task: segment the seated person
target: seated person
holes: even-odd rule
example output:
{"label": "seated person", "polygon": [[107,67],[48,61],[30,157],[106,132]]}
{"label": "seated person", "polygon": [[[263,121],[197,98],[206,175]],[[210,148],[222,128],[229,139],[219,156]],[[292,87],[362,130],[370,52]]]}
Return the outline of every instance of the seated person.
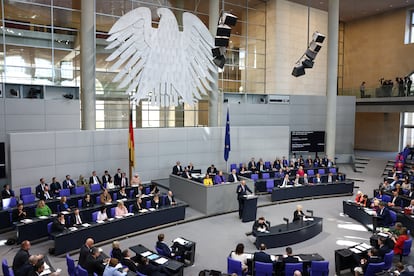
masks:
{"label": "seated person", "polygon": [[157,209],[161,207],[161,202],[159,198],[159,195],[157,194],[156,193],[151,201],[151,207],[155,209]]}
{"label": "seated person", "polygon": [[135,173],[131,180],[130,185],[131,183],[131,187],[137,187],[142,184],[141,180],[138,173]]}
{"label": "seated person", "polygon": [[194,165],[190,162],[188,166],[187,165],[187,169],[188,169],[190,173],[194,171]]}
{"label": "seated person", "polygon": [[225,176],[223,175],[223,171],[220,170],[216,176],[214,178],[214,183],[217,184],[221,184],[226,182]]}
{"label": "seated person", "polygon": [[[268,263],[273,263],[272,256],[268,254],[265,252],[266,248],[266,245],[262,243],[261,245],[260,243],[259,249],[260,251],[255,252],[253,257],[253,261],[257,262]],[[273,258],[275,258],[274,256]]]}
{"label": "seated person", "polygon": [[228,182],[237,182],[239,181],[239,177],[237,176],[236,169],[232,169],[232,171],[230,175],[228,177]]}
{"label": "seated person", "polygon": [[160,233],[157,238],[158,239],[156,243],[156,248],[157,248],[163,252],[165,256],[170,257],[174,257],[175,255],[175,247],[171,247],[171,249],[164,241],[165,235],[162,233]]}
{"label": "seated person", "polygon": [[207,170],[206,174],[210,175],[210,177],[212,177],[216,175],[217,173],[217,169],[214,165],[213,163],[211,166],[207,168]]}
{"label": "seated person", "polygon": [[120,250],[120,245],[119,241],[116,241],[116,240],[112,242],[112,246],[111,255],[110,257],[115,258],[119,260],[121,260],[123,258],[121,248]]}
{"label": "seated person", "polygon": [[10,185],[9,184],[5,184],[3,187],[2,193],[1,194],[1,198],[4,199],[14,197],[15,195],[14,190],[13,192],[10,188]]}
{"label": "seated person", "polygon": [[138,272],[145,275],[156,275],[158,276],[169,275],[168,271],[165,270],[167,269],[163,266],[156,266],[150,263],[148,258],[144,257],[142,257],[140,265],[138,267]]}
{"label": "seated person", "polygon": [[137,272],[138,271],[138,267],[136,262],[131,258],[130,253],[128,249],[126,249],[122,251],[122,255],[121,264],[126,267],[131,271],[133,272]]}
{"label": "seated person", "polygon": [[268,232],[270,228],[270,224],[268,221],[267,222],[263,216],[261,217],[259,217],[258,220],[255,221],[252,227],[252,233],[255,237],[258,232]]}
{"label": "seated person", "polygon": [[105,185],[112,182],[112,178],[107,169],[106,171],[105,169],[104,174],[102,177],[102,184]]}
{"label": "seated person", "polygon": [[82,208],[89,208],[94,206],[94,203],[92,202],[90,194],[86,194],[83,199],[82,202]]}
{"label": "seated person", "polygon": [[299,174],[296,174],[295,178],[293,182],[293,185],[296,186],[301,186],[302,184],[300,182],[300,178]]}
{"label": "seated person", "polygon": [[319,173],[318,172],[315,176],[314,178],[313,176],[312,183],[314,184],[318,184],[322,183],[322,179]]}
{"label": "seated person", "polygon": [[126,192],[125,187],[121,187],[119,191],[118,190],[118,194],[117,196],[118,200],[127,199],[128,199],[128,196]]}
{"label": "seated person", "polygon": [[110,194],[109,193],[107,189],[104,189],[100,196],[100,203],[103,204],[112,203],[112,199]]}
{"label": "seated person", "polygon": [[291,186],[292,182],[291,184],[289,177],[289,174],[287,174],[283,177],[285,178],[283,179],[281,187],[286,187]]}
{"label": "seated person", "polygon": [[298,263],[299,261],[299,259],[298,258],[293,256],[293,252],[291,247],[286,247],[286,253],[283,257],[283,259],[282,259],[284,263]]}
{"label": "seated person", "polygon": [[370,208],[371,204],[371,202],[368,197],[368,195],[364,194],[361,201],[360,200],[359,205],[366,208]]}
{"label": "seated person", "polygon": [[382,201],[379,203],[379,207],[376,213],[378,219],[377,220],[377,225],[381,227],[389,227],[392,223],[392,218],[390,212],[386,207],[386,203]]}
{"label": "seated person", "polygon": [[133,207],[133,211],[134,213],[138,213],[143,209],[145,209],[144,204],[143,205],[141,197],[138,197],[134,203]]}
{"label": "seated person", "polygon": [[368,252],[368,258],[362,258],[360,261],[360,266],[354,268],[355,276],[364,275],[365,272],[367,267],[370,263],[379,263],[383,261],[379,256],[378,254],[378,250],[374,248],[373,248],[369,251]]}
{"label": "seated person", "polygon": [[392,194],[393,196],[390,202],[388,202],[388,207],[392,207],[401,209],[402,204],[402,200],[400,196],[399,197],[398,189],[396,188],[392,190]]}
{"label": "seated person", "polygon": [[107,211],[106,213],[107,209],[105,206],[101,206],[100,209],[99,213],[98,211],[97,221],[106,221],[108,220]]}
{"label": "seated person", "polygon": [[123,268],[120,272],[121,268],[118,269],[119,261],[117,258],[110,258],[110,259],[106,266],[105,267],[103,274],[103,276],[123,276],[127,275],[128,271],[128,268]]}
{"label": "seated person", "polygon": [[182,177],[186,178],[187,179],[192,179],[192,177],[190,172],[187,167],[186,169],[185,167],[183,174],[182,172]]}
{"label": "seated person", "polygon": [[165,203],[168,207],[169,206],[176,205],[176,202],[172,191],[170,189],[167,194],[166,200]]}
{"label": "seated person", "polygon": [[78,226],[82,224],[83,222],[83,220],[81,216],[80,211],[78,208],[74,208],[73,213],[71,216],[70,221],[71,225],[74,226]]}
{"label": "seated person", "polygon": [[305,216],[304,212],[302,211],[302,207],[301,205],[297,205],[295,212],[294,210],[293,218],[292,222],[298,221],[304,218]]}
{"label": "seated person", "polygon": [[241,166],[239,171],[240,175],[244,175],[245,174],[250,173],[252,172],[248,170],[245,163],[244,162]]}
{"label": "seated person", "polygon": [[160,192],[158,188],[156,183],[152,183],[150,186],[150,194],[156,195],[154,194],[159,194]]}
{"label": "seated person", "polygon": [[52,183],[50,185],[50,193],[52,197],[58,197],[60,195],[60,191],[62,188],[61,184],[57,181],[56,177],[52,177]]}
{"label": "seated person", "polygon": [[310,183],[308,178],[308,174],[305,173],[303,177],[304,178],[300,178],[300,182],[299,183],[303,185],[309,185],[309,183]]}
{"label": "seated person", "polygon": [[[390,248],[388,245],[389,243],[388,241],[389,239],[383,237],[379,237],[381,238],[378,238],[378,255],[383,259],[385,255],[385,254],[389,253],[391,249]],[[392,246],[391,248],[393,248]]]}
{"label": "seated person", "polygon": [[127,208],[124,205],[123,201],[119,201],[116,208],[115,209],[115,216],[125,216],[128,212]]}
{"label": "seated person", "polygon": [[203,184],[206,186],[213,186],[213,182],[211,176],[208,174],[206,174],[205,178],[203,180]]}
{"label": "seated person", "polygon": [[60,212],[65,211],[69,212],[72,210],[69,207],[68,203],[67,202],[67,198],[66,196],[62,196],[60,200],[59,206],[59,210]]}
{"label": "seated person", "polygon": [[14,222],[18,222],[22,220],[27,218],[27,214],[22,203],[19,203],[17,206],[17,208],[13,210],[12,217],[12,221]]}
{"label": "seated person", "polygon": [[233,259],[241,262],[243,272],[247,273],[248,269],[247,262],[247,257],[245,253],[244,255],[244,245],[241,243],[239,243],[236,247],[235,251],[232,252],[230,256]]}
{"label": "seated person", "polygon": [[398,237],[399,238],[392,237],[392,239],[394,242],[395,243],[394,248],[394,254],[397,255],[401,255],[403,251],[404,242],[409,239],[409,236],[407,234],[407,228],[402,226],[401,233]]}
{"label": "seated person", "polygon": [[45,216],[50,216],[52,213],[51,209],[46,205],[44,200],[39,200],[39,201],[35,210],[35,215],[36,217]]}
{"label": "seated person", "polygon": [[58,213],[57,217],[54,220],[52,224],[52,232],[58,232],[56,233],[62,232],[66,229],[66,225],[65,218],[63,213]]}

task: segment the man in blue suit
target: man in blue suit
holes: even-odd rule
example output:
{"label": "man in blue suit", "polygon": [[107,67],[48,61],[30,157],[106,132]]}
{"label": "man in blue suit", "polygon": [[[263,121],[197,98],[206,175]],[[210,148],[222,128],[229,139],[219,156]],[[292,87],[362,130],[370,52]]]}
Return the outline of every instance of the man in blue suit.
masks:
{"label": "man in blue suit", "polygon": [[63,185],[63,189],[71,189],[75,187],[76,186],[74,181],[70,178],[70,175],[66,175],[66,179],[62,182]]}
{"label": "man in blue suit", "polygon": [[245,197],[247,195],[247,191],[251,193],[253,193],[252,192],[248,186],[246,184],[245,180],[242,180],[239,185],[238,185],[236,190],[237,192],[237,197],[239,205],[239,217],[241,220],[244,207]]}
{"label": "man in blue suit", "polygon": [[386,203],[384,202],[380,202],[379,204],[379,208],[377,211],[377,225],[381,227],[389,227],[392,223],[392,218],[390,212],[388,208],[386,208]]}
{"label": "man in blue suit", "polygon": [[266,245],[262,243],[261,245],[260,243],[259,249],[260,251],[254,253],[254,258],[252,259],[256,262],[268,263],[272,263],[273,262],[270,255],[265,252],[266,248]]}

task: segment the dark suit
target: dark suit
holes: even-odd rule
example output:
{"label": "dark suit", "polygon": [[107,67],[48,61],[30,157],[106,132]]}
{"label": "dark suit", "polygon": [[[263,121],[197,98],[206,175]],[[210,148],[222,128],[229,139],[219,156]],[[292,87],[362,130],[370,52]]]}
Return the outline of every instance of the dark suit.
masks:
{"label": "dark suit", "polygon": [[120,261],[122,265],[127,267],[130,271],[137,272],[138,270],[137,265],[130,259],[122,258],[124,259],[120,259],[122,260]]}
{"label": "dark suit", "polygon": [[172,172],[174,175],[178,175],[182,174],[183,170],[181,165],[179,166],[175,165],[172,170]]}
{"label": "dark suit", "polygon": [[188,179],[192,177],[191,176],[190,172],[184,172],[180,175],[183,175],[181,176]]}
{"label": "dark suit", "polygon": [[235,176],[232,174],[231,173],[228,177],[228,182],[235,182],[239,181],[239,179],[237,175]]}
{"label": "dark suit", "polygon": [[385,244],[383,246],[378,248],[378,255],[383,259],[385,255],[386,254],[390,252],[390,248]]}
{"label": "dark suit", "polygon": [[61,184],[59,182],[55,182],[50,184],[50,192],[52,196],[59,196],[59,194],[58,190],[61,190],[62,188]]}
{"label": "dark suit", "polygon": [[402,201],[401,197],[397,196],[395,198],[394,196],[391,200],[392,203],[394,203],[395,207],[401,207],[402,205]]}
{"label": "dark suit", "polygon": [[[46,199],[44,197],[44,190],[41,184],[40,184],[36,186],[35,190],[35,194],[38,199],[44,199],[42,200]],[[46,184],[45,184],[43,185],[48,185]]]}
{"label": "dark suit", "polygon": [[54,220],[52,224],[52,232],[58,232],[56,233],[63,232],[65,229],[65,225],[60,223],[60,222],[57,218],[55,219]]}
{"label": "dark suit", "polygon": [[8,191],[4,189],[1,194],[2,199],[11,198],[9,197],[14,197],[15,195],[14,191],[10,190],[8,190]]}
{"label": "dark suit", "polygon": [[254,252],[254,256],[253,260],[258,262],[267,263],[272,263],[271,256],[265,252],[264,251]]}
{"label": "dark suit", "polygon": [[107,175],[103,175],[102,178],[102,183],[107,183],[111,182],[112,178],[109,174]]}
{"label": "dark suit", "polygon": [[[94,184],[94,176],[92,176],[89,178],[89,182],[90,186],[92,184]],[[102,183],[98,176],[96,176],[96,178],[99,184],[103,184]]]}
{"label": "dark suit", "polygon": [[137,213],[144,208],[143,206],[144,204],[142,201],[139,205],[136,201],[133,206],[133,212],[136,213]]}
{"label": "dark suit", "polygon": [[118,173],[114,175],[114,185],[116,186],[120,186],[121,176],[121,175],[122,174]]}
{"label": "dark suit", "polygon": [[163,242],[157,241],[156,244],[156,248],[158,248],[162,250],[168,257],[172,257],[171,256],[172,253],[170,248]]}
{"label": "dark suit", "polygon": [[388,209],[388,208],[384,207],[382,211],[381,211],[380,207],[377,211],[378,225],[378,226],[382,227],[386,227],[391,225],[392,223],[392,218]]}
{"label": "dark suit", "polygon": [[165,201],[165,205],[168,206],[172,205],[172,203],[176,203],[175,198],[174,200],[174,196],[171,197],[171,200],[169,196],[166,196]]}
{"label": "dark suit", "polygon": [[302,218],[301,217],[303,218],[305,215],[302,210],[301,212],[300,210],[300,212],[297,210],[295,210],[294,213],[293,221],[298,221]]}
{"label": "dark suit", "polygon": [[236,191],[237,193],[237,197],[239,205],[239,217],[241,220],[244,207],[244,203],[245,199],[244,196],[247,195],[247,192],[248,190],[251,194],[252,192],[248,186],[246,185],[242,186],[244,185],[239,184],[237,187]]}
{"label": "dark suit", "polygon": [[216,175],[217,173],[217,168],[213,167],[208,167],[207,172],[207,174],[212,175]]}
{"label": "dark suit", "polygon": [[296,257],[292,256],[286,256],[288,257],[284,257],[283,260],[284,263],[298,263],[299,261],[300,260]]}
{"label": "dark suit", "polygon": [[91,255],[93,254],[89,254],[86,259],[85,266],[84,268],[88,271],[88,275],[93,276],[94,272],[95,273],[98,275],[102,275],[104,271],[105,267],[102,262],[103,261],[98,258],[96,259]]}
{"label": "dark suit", "polygon": [[87,258],[90,254],[90,248],[83,244],[80,249],[79,259],[78,264],[85,268]]}
{"label": "dark suit", "polygon": [[12,266],[14,274],[16,274],[17,275],[19,270],[23,267],[26,262],[27,264],[30,255],[28,251],[21,249],[19,249],[19,250],[16,254],[13,260],[13,264]]}
{"label": "dark suit", "polygon": [[119,248],[115,248],[113,249],[112,250],[111,257],[118,259],[119,261],[123,259],[122,253],[120,249]]}
{"label": "dark suit", "polygon": [[126,177],[122,178],[121,177],[119,184],[120,182],[120,186],[127,187],[128,185],[128,178]]}
{"label": "dark suit", "polygon": [[[70,217],[70,222],[71,226],[78,225],[80,224],[77,224],[76,218],[75,214],[72,213]],[[81,223],[85,222],[84,221],[81,215],[80,214],[79,212],[79,216],[81,220]]]}
{"label": "dark suit", "polygon": [[75,182],[71,179],[67,180],[66,178],[62,183],[63,185],[63,189],[70,189],[70,186],[71,184],[73,188],[74,187],[76,186]]}

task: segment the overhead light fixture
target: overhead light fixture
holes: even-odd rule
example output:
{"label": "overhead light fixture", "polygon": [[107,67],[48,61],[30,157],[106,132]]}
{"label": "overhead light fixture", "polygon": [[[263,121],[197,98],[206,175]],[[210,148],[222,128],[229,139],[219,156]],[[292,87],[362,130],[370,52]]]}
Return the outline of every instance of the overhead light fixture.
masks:
{"label": "overhead light fixture", "polygon": [[321,43],[324,41],[325,37],[326,36],[318,32],[314,32],[312,37],[312,41],[308,44],[308,47],[305,52],[296,64],[292,72],[292,76],[298,77],[304,75],[305,75],[305,69],[308,68],[313,68],[314,64],[314,60],[321,49],[322,47]]}

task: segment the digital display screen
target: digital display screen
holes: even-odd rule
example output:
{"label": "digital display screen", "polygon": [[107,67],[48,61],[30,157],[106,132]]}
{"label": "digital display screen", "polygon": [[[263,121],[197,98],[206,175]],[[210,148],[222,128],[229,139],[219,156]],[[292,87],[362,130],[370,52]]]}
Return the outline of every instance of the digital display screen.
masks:
{"label": "digital display screen", "polygon": [[325,131],[291,131],[291,139],[290,143],[291,147],[291,152],[325,152]]}

